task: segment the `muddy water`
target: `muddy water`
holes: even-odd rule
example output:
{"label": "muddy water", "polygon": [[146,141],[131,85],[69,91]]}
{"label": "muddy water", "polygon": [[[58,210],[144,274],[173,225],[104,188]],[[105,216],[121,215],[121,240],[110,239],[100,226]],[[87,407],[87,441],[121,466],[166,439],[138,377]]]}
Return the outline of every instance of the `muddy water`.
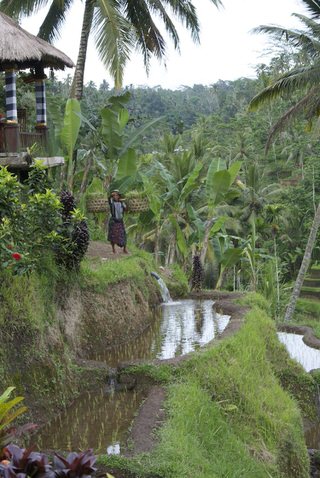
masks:
{"label": "muddy water", "polygon": [[210,300],[190,300],[177,301],[164,304],[155,311],[155,319],[151,327],[146,330],[143,335],[134,340],[129,343],[110,349],[103,349],[97,350],[91,354],[91,359],[102,361],[106,362],[110,367],[115,367],[121,362],[125,362],[140,359],[168,359],[191,352],[204,345],[221,334],[228,324],[230,317],[225,315],[217,314],[213,308],[214,301]]}
{"label": "muddy water", "polygon": [[317,423],[317,424],[313,426],[306,430],[304,434],[307,447],[310,448],[320,450],[320,423]]}
{"label": "muddy water", "polygon": [[308,372],[313,369],[320,368],[320,350],[315,349],[308,346],[303,342],[303,336],[291,333],[282,332],[278,332],[279,339],[286,347],[290,356],[302,365],[303,368]]}
{"label": "muddy water", "polygon": [[[36,442],[39,449],[52,449],[64,451],[93,448],[96,453],[119,454],[126,441],[127,434],[139,407],[145,397],[146,391],[137,389],[133,391],[118,391],[111,394],[104,390],[88,393],[76,400],[73,405],[42,429],[37,435]],[[137,359],[150,359],[154,358],[165,359],[188,353],[204,345],[223,332],[228,323],[230,318],[216,313],[213,308],[213,301],[183,300],[162,305],[155,313],[153,324],[143,335],[130,343],[112,349],[96,351],[91,358],[106,362],[111,367],[115,367],[121,362]]]}
{"label": "muddy water", "polygon": [[142,390],[136,390],[125,392],[117,392],[113,394],[106,394],[103,389],[95,392],[87,393],[83,395],[75,401],[73,405],[47,425],[41,429],[36,438],[36,443],[39,450],[50,450],[73,451],[84,450],[90,447],[94,449],[95,453],[103,453],[116,454],[120,453],[121,443],[124,443],[128,429],[129,429],[138,408],[147,394]]}

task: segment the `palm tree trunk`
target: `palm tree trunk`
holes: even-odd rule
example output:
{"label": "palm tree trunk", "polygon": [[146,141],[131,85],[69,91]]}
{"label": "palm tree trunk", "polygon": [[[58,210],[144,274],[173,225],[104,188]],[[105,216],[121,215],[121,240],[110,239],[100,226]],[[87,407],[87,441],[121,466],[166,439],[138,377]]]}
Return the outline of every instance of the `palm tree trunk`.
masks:
{"label": "palm tree trunk", "polygon": [[89,36],[92,25],[94,10],[94,0],[86,0],[82,26],[80,43],[79,48],[77,62],[74,75],[70,93],[70,98],[75,98],[79,100],[82,98],[83,90],[83,86],[85,65],[87,52],[87,48]]}
{"label": "palm tree trunk", "polygon": [[276,235],[274,235],[274,249],[275,265],[275,269],[276,289],[276,293],[277,297],[276,306],[276,317],[278,317],[279,308],[280,304],[280,291],[279,272],[278,258],[277,251],[277,246]]}
{"label": "palm tree trunk", "polygon": [[173,264],[175,260],[176,250],[176,238],[177,237],[173,236],[171,247],[171,249],[169,259],[169,266]]}
{"label": "palm tree trunk", "polygon": [[298,275],[296,280],[290,300],[286,311],[284,320],[289,321],[292,319],[298,297],[299,297],[303,283],[305,275],[310,263],[312,253],[316,239],[317,234],[320,224],[320,202],[319,204],[314,217],[304,255]]}
{"label": "palm tree trunk", "polygon": [[220,270],[220,273],[216,284],[215,287],[216,290],[220,290],[222,286],[223,280],[224,278],[225,268],[222,267]]}
{"label": "palm tree trunk", "polygon": [[204,265],[204,263],[207,252],[210,236],[210,232],[215,220],[216,220],[216,217],[212,218],[206,222],[205,231],[202,249],[201,248],[200,260],[202,265]]}
{"label": "palm tree trunk", "polygon": [[83,197],[82,196],[85,192],[88,184],[88,180],[89,174],[92,164],[92,158],[90,154],[86,161],[85,169],[84,170],[81,184],[80,188],[79,197]]}
{"label": "palm tree trunk", "polygon": [[160,238],[159,229],[159,225],[157,224],[155,232],[155,238],[154,249],[154,253],[155,263],[158,264],[159,262],[159,246]]}

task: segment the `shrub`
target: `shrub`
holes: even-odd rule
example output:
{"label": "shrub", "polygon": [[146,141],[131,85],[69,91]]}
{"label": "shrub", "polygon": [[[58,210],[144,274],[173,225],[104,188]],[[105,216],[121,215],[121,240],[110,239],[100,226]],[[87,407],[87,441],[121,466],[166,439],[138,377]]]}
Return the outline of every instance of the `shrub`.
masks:
{"label": "shrub", "polygon": [[36,164],[30,173],[29,178],[25,185],[21,185],[16,177],[5,168],[0,168],[0,267],[11,270],[15,274],[24,274],[41,267],[44,256],[48,255],[51,251],[55,252],[58,262],[69,269],[78,268],[80,263],[86,252],[89,241],[89,234],[87,225],[84,217],[79,210],[75,209],[74,197],[66,191],[61,192],[61,201],[54,191],[48,188],[48,182],[46,172],[40,164]]}
{"label": "shrub", "polygon": [[0,448],[6,445],[15,437],[21,435],[35,428],[35,425],[29,424],[23,426],[17,427],[13,427],[12,424],[19,416],[26,412],[27,408],[25,406],[21,406],[17,407],[18,404],[22,402],[24,398],[19,396],[12,399],[10,397],[15,387],[8,387],[5,391],[0,397]]}
{"label": "shrub", "polygon": [[87,224],[81,211],[75,208],[75,201],[73,195],[67,191],[62,191],[60,197],[62,208],[61,214],[63,222],[60,229],[60,233],[63,239],[63,243],[57,252],[57,259],[59,263],[64,265],[68,269],[78,269],[81,261],[85,255],[88,247],[90,238]]}

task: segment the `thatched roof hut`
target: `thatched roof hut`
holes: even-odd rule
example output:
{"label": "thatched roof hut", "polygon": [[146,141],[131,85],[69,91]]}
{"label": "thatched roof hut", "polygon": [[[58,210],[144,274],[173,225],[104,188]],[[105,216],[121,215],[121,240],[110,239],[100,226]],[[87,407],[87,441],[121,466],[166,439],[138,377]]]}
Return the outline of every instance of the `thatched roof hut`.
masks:
{"label": "thatched roof hut", "polygon": [[19,69],[34,68],[36,69],[50,67],[63,70],[65,66],[74,68],[74,64],[70,58],[62,52],[47,42],[31,34],[22,28],[11,18],[0,12],[0,72],[12,68]]}

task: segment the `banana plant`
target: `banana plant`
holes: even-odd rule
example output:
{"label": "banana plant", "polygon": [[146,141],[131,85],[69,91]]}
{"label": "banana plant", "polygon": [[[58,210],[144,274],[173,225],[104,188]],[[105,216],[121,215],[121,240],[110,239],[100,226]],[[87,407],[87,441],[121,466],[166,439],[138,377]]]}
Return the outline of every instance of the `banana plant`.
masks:
{"label": "banana plant", "polygon": [[127,92],[122,95],[114,96],[108,99],[108,105],[101,110],[101,125],[98,129],[86,118],[80,114],[82,121],[86,124],[90,131],[91,137],[91,153],[85,155],[85,170],[87,175],[90,167],[99,171],[100,175],[104,177],[104,187],[107,188],[113,183],[114,188],[121,188],[124,192],[134,185],[137,181],[142,183],[141,177],[137,178],[138,168],[138,155],[135,149],[136,144],[144,135],[147,130],[157,124],[163,118],[156,118],[146,123],[139,128],[131,131],[129,135],[127,129],[130,118],[129,113],[126,106],[130,99],[130,93]]}
{"label": "banana plant", "polygon": [[243,250],[232,246],[231,239],[227,234],[219,233],[212,238],[212,242],[215,255],[215,257],[219,265],[219,276],[215,287],[217,290],[221,289],[222,284],[225,273],[227,269],[232,267],[238,263],[241,259],[243,254]]}
{"label": "banana plant", "polygon": [[74,164],[74,155],[75,147],[78,137],[80,129],[81,123],[81,118],[80,116],[81,110],[79,101],[75,99],[68,99],[65,108],[64,123],[60,133],[60,137],[62,145],[67,161],[67,185],[70,192],[74,191],[73,190]]}
{"label": "banana plant", "polygon": [[205,183],[206,195],[208,203],[207,208],[207,217],[201,250],[200,259],[203,265],[206,256],[209,242],[215,222],[217,221],[216,212],[218,206],[235,198],[239,194],[237,190],[232,190],[232,187],[238,175],[241,168],[242,162],[236,160],[227,170],[224,164],[221,160],[213,159],[209,167]]}

